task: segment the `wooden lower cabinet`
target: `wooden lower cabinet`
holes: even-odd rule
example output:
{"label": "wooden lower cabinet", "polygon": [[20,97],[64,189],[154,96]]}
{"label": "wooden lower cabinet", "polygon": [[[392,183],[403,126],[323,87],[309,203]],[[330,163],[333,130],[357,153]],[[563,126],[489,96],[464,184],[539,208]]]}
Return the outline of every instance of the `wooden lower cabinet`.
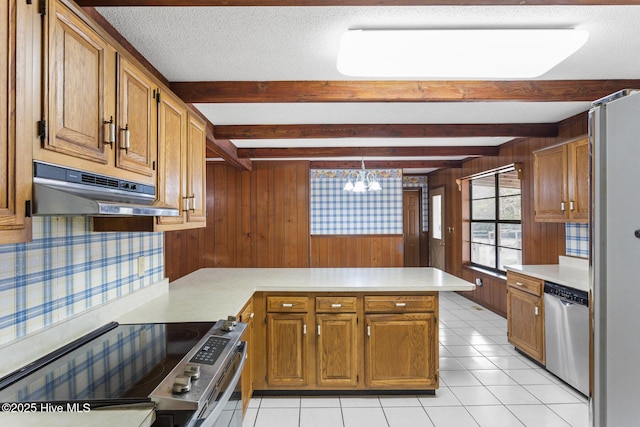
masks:
{"label": "wooden lower cabinet", "polygon": [[403,293],[397,295],[321,293],[258,293],[253,296],[256,316],[254,342],[258,356],[254,358],[255,390],[412,390],[433,390],[438,388],[438,297],[436,293],[415,294]]}
{"label": "wooden lower cabinet", "polygon": [[308,383],[307,379],[308,371],[306,360],[308,351],[306,335],[307,325],[307,313],[268,313],[267,318],[267,384],[275,386],[301,387]]}
{"label": "wooden lower cabinet", "polygon": [[393,314],[367,314],[365,318],[367,333],[365,344],[365,361],[366,383],[369,388],[428,388],[438,385],[437,361],[438,357],[437,342],[437,317],[435,313],[395,313]]}
{"label": "wooden lower cabinet", "polygon": [[316,328],[317,332],[316,345],[317,385],[322,387],[337,388],[358,386],[358,378],[357,323],[357,315],[354,313],[326,314],[316,314]]}
{"label": "wooden lower cabinet", "polygon": [[543,281],[524,275],[508,272],[507,277],[507,317],[508,341],[521,351],[540,363],[545,364],[544,314]]}
{"label": "wooden lower cabinet", "polygon": [[242,341],[244,341],[247,346],[247,358],[241,379],[242,406],[243,414],[247,411],[248,405],[253,394],[254,385],[253,378],[253,363],[255,351],[254,348],[254,315],[253,302],[252,298],[239,313],[238,320],[247,324],[247,327],[242,337]]}

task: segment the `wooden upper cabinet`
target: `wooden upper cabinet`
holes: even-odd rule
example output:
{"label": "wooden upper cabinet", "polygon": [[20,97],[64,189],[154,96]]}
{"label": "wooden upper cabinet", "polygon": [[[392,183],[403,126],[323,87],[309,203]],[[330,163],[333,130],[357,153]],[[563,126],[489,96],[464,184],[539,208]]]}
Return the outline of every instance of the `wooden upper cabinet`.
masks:
{"label": "wooden upper cabinet", "polygon": [[562,144],[539,150],[534,152],[534,188],[535,220],[541,222],[586,222],[588,218],[588,174],[589,164],[588,141],[587,136]]}
{"label": "wooden upper cabinet", "polygon": [[48,53],[48,118],[46,136],[43,142],[43,148],[99,163],[106,164],[111,151],[103,142],[103,123],[114,117],[113,108],[107,107],[107,54],[111,50],[107,42],[82,20],[59,1],[51,2],[49,14]]}
{"label": "wooden upper cabinet", "polygon": [[571,220],[575,222],[584,222],[588,221],[589,213],[589,150],[588,138],[584,137],[568,145],[568,161],[569,179],[568,183],[569,197],[569,215]]}
{"label": "wooden upper cabinet", "polygon": [[566,145],[562,145],[535,152],[534,157],[535,217],[536,221],[561,222],[565,220],[566,208],[566,178],[567,174],[566,157]]}
{"label": "wooden upper cabinet", "polygon": [[189,119],[187,139],[188,140],[187,159],[187,189],[189,201],[189,208],[187,212],[187,221],[192,224],[199,223],[202,227],[206,226],[206,123],[196,115],[191,113],[188,115]]}
{"label": "wooden upper cabinet", "polygon": [[155,163],[157,155],[157,107],[156,107],[158,88],[154,81],[144,72],[122,56],[118,56],[117,95],[118,125],[117,140],[117,167],[144,175],[155,176]]}
{"label": "wooden upper cabinet", "polygon": [[34,13],[32,5],[28,5],[23,1],[9,0],[3,2],[0,8],[0,244],[23,242],[31,240],[31,218],[26,216],[26,202],[31,198],[31,170],[32,152],[31,147],[34,127],[30,125],[29,112],[32,106],[33,92],[29,91],[33,84],[32,65],[26,55],[33,50],[28,48],[25,36],[30,29],[28,16]]}
{"label": "wooden upper cabinet", "polygon": [[185,171],[187,163],[187,110],[182,102],[167,92],[162,92],[158,106],[159,112],[158,134],[159,162],[158,167],[160,172],[158,176],[158,199],[165,204],[181,210],[181,215],[173,217],[158,217],[158,224],[165,225],[183,224],[185,222],[186,198],[187,191],[185,177]]}

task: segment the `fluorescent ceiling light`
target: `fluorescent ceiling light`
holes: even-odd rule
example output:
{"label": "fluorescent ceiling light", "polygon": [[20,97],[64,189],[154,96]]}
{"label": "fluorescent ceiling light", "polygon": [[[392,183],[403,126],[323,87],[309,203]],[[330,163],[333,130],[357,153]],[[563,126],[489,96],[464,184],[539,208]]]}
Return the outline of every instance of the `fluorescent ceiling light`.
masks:
{"label": "fluorescent ceiling light", "polygon": [[582,30],[568,29],[479,29],[475,30],[350,30],[344,33],[341,40],[337,64],[338,72],[348,76],[377,77],[481,78],[530,78],[542,75],[574,53],[587,42],[588,33]]}

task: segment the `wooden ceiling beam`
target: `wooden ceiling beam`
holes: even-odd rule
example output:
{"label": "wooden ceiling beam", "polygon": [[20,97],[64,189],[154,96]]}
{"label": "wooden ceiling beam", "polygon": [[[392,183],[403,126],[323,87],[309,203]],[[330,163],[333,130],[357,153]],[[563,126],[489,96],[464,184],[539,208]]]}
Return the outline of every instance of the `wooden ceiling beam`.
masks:
{"label": "wooden ceiling beam", "polygon": [[172,82],[170,88],[187,103],[274,103],[315,102],[495,102],[519,101],[540,102],[569,102],[574,101],[591,102],[622,89],[640,86],[640,80],[534,80],[500,81],[375,81],[368,80],[343,81],[219,81],[197,82]]}
{"label": "wooden ceiling beam", "polygon": [[216,139],[213,135],[213,125],[209,122],[207,125],[206,139],[207,137],[207,147],[206,154],[208,158],[219,156],[220,157],[234,167],[241,170],[252,171],[252,161],[247,158],[240,158],[237,152],[237,148],[230,140],[222,140]]}
{"label": "wooden ceiling beam", "polygon": [[559,126],[555,123],[531,123],[529,124],[325,124],[311,125],[307,124],[291,125],[223,125],[214,126],[214,138],[219,139],[233,139],[237,140],[254,139],[302,139],[325,138],[433,138],[466,137],[557,137]]}
{"label": "wooden ceiling beam", "polygon": [[[366,160],[366,167],[369,169],[389,169],[412,168],[418,168],[422,169],[429,168],[461,168],[463,161],[439,160],[400,160],[402,161]],[[310,161],[310,169],[361,169],[361,161]]]}
{"label": "wooden ceiling beam", "polygon": [[565,5],[635,5],[640,4],[639,0],[506,0],[75,0],[81,6],[480,6],[503,6],[507,5],[520,6]]}
{"label": "wooden ceiling beam", "polygon": [[421,146],[419,147],[322,147],[268,148],[237,148],[237,154],[239,158],[307,158],[330,157],[435,157],[460,156],[498,156],[499,147],[495,146],[435,146],[427,147]]}

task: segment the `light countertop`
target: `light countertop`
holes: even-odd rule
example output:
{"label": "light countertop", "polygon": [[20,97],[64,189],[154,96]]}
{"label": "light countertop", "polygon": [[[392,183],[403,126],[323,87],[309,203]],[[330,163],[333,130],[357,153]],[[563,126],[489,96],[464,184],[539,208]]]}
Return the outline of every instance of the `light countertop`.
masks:
{"label": "light countertop", "polygon": [[583,291],[589,292],[589,273],[587,260],[577,260],[564,257],[560,257],[560,264],[532,265],[514,265],[506,266],[506,270],[517,272],[540,279]]}
{"label": "light countertop", "polygon": [[465,291],[474,290],[476,285],[437,269],[424,267],[413,268],[229,268],[207,268],[196,271],[171,283],[168,292],[116,319],[119,323],[161,322],[211,321],[237,314],[255,291],[324,292],[342,292]]}

